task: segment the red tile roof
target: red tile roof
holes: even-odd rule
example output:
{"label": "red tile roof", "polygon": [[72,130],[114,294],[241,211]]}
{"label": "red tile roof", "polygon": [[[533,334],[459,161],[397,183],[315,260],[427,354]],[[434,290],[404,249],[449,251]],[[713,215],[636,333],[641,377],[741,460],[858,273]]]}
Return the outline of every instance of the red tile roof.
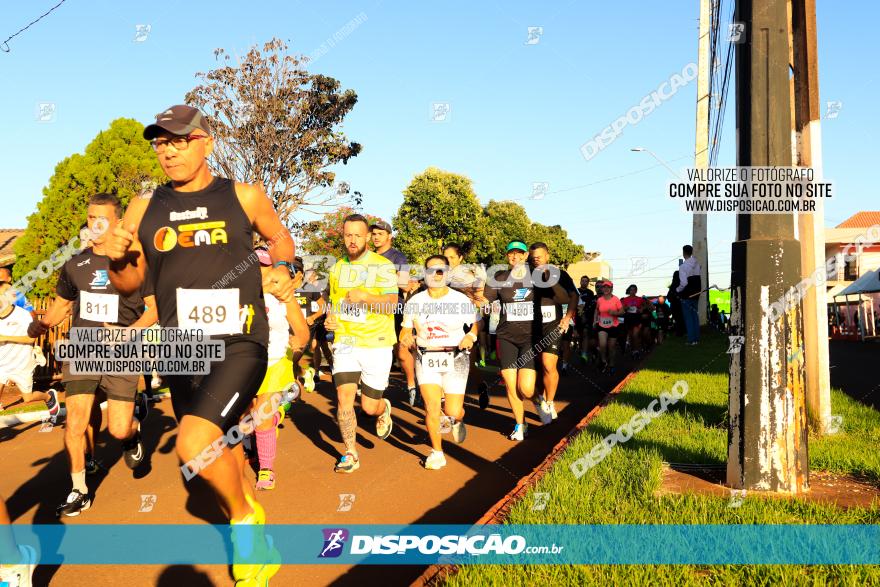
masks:
{"label": "red tile roof", "polygon": [[25,231],[25,229],[0,228],[0,263],[12,263],[14,260],[13,244]]}
{"label": "red tile roof", "polygon": [[880,224],[880,211],[860,211],[844,221],[834,228],[868,228],[875,225]]}

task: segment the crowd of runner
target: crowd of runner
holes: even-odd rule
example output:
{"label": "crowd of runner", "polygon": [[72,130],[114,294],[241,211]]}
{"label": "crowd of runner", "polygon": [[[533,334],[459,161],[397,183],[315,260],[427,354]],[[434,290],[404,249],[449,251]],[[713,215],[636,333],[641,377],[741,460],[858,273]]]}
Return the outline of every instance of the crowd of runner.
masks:
{"label": "crowd of runner", "polygon": [[[351,475],[363,465],[357,442],[357,402],[381,440],[391,435],[394,420],[392,400],[423,405],[430,449],[423,467],[433,470],[444,468],[443,433],[459,444],[467,440],[465,394],[477,395],[479,408],[488,407],[490,384],[498,379],[487,367],[496,360],[512,417],[508,439],[520,443],[529,435],[525,412],[533,408],[542,425],[551,425],[558,416],[555,400],[559,382],[575,356],[612,375],[620,352],[637,357],[663,341],[673,312],[662,296],[653,301],[639,296],[635,284],[619,299],[610,280],[581,277],[577,286],[566,271],[552,263],[553,253],[546,243],[513,241],[505,247],[506,266],[490,273],[484,266],[467,262],[467,246],[450,242],[415,268],[393,245],[393,226],[354,213],[342,221],[344,249],[331,267],[304,263],[262,188],[211,175],[206,161],[214,145],[206,118],[195,108],[173,105],[143,130],[170,182],[133,199],[125,212],[114,194],[95,194],[88,202],[89,245],[61,266],[55,296],[44,315],[37,317],[22,296],[9,294],[11,276],[0,282],[0,297],[11,300],[0,308],[0,383],[15,383],[26,402],[45,401],[52,419],[61,416],[57,391],[32,392],[35,341],[72,314],[72,328],[196,329],[224,344],[225,356],[205,374],[153,373],[153,384],[138,392],[139,375],[75,372],[66,361],[62,370],[66,415],[64,438],[70,473],[70,489],[57,508],[57,516],[76,516],[92,507],[89,478],[102,469],[94,453],[94,436],[103,423],[100,403],[106,400],[109,435],[121,441],[125,464],[134,470],[146,459],[140,428],[150,409],[149,393],[162,376],[179,426],[175,447],[187,479],[198,474],[214,492],[233,529],[233,575],[239,585],[264,585],[280,569],[280,554],[261,530],[267,517],[256,496],[277,486],[274,465],[279,426],[301,392],[313,392],[325,363],[334,384],[341,445],[334,471]],[[386,397],[395,360],[405,378],[406,395]],[[24,583],[34,563],[24,559],[21,565],[3,566],[2,577],[16,573]],[[209,454],[219,438],[244,438]],[[0,555],[14,548],[7,536],[0,536]],[[245,475],[249,460],[257,470],[256,484]],[[0,499],[0,524],[9,521]],[[252,557],[238,551],[245,542]]]}

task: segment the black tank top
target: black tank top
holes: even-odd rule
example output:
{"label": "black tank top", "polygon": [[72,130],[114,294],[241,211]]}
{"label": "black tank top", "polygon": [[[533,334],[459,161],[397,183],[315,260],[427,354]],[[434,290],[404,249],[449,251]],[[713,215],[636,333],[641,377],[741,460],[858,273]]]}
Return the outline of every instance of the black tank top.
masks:
{"label": "black tank top", "polygon": [[[146,256],[148,272],[155,293],[160,325],[164,327],[178,327],[177,289],[221,290],[235,288],[239,290],[239,308],[240,334],[218,336],[214,338],[252,340],[264,346],[268,346],[268,324],[263,295],[260,267],[254,256],[252,226],[236,195],[234,181],[215,177],[210,185],[197,192],[177,192],[168,184],[156,188],[143,217],[137,234]],[[210,294],[202,299],[219,299]]]}

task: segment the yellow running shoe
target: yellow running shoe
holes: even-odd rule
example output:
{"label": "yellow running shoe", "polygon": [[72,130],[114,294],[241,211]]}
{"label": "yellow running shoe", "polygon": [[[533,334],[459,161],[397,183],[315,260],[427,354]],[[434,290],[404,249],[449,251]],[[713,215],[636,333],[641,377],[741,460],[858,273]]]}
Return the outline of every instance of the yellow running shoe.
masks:
{"label": "yellow running shoe", "polygon": [[232,532],[233,558],[232,573],[238,587],[263,587],[268,586],[270,578],[276,574],[280,568],[281,562],[281,556],[278,550],[274,548],[271,536],[264,535],[265,512],[260,504],[246,493],[245,497],[253,512],[240,520],[231,520]]}

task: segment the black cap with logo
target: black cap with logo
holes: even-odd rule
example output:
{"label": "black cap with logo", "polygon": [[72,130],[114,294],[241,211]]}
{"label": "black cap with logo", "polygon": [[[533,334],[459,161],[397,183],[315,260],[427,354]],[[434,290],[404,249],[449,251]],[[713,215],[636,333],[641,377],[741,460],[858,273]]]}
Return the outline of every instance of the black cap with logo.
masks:
{"label": "black cap with logo", "polygon": [[199,129],[210,135],[210,130],[206,117],[197,109],[187,105],[174,105],[156,115],[156,122],[144,128],[143,137],[147,140],[152,140],[163,132],[168,132],[174,135],[184,136],[190,134],[193,130]]}

